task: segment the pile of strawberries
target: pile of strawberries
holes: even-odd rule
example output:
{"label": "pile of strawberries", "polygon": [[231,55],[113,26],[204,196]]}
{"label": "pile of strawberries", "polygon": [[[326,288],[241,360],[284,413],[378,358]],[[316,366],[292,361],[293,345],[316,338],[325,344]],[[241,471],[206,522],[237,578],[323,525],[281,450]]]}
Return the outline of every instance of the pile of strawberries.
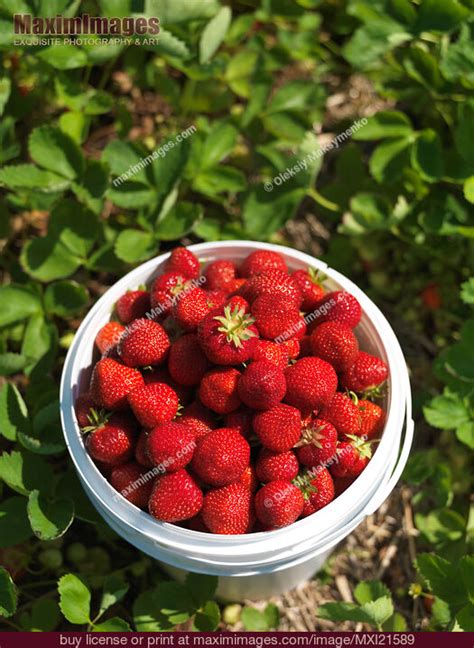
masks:
{"label": "pile of strawberries", "polygon": [[126,292],[115,305],[116,318],[103,326],[95,340],[100,357],[93,369],[89,390],[76,400],[76,415],[89,453],[113,487],[134,505],[148,510],[157,520],[180,524],[194,530],[222,534],[237,534],[281,528],[326,506],[364,470],[385,423],[385,412],[375,402],[389,373],[384,361],[360,350],[354,330],[361,318],[361,304],[345,291],[324,292],[317,274],[311,269],[290,272],[281,254],[264,250],[252,252],[239,266],[227,259],[208,262],[202,276],[199,259],[187,248],[175,248],[149,290],[141,289]]}

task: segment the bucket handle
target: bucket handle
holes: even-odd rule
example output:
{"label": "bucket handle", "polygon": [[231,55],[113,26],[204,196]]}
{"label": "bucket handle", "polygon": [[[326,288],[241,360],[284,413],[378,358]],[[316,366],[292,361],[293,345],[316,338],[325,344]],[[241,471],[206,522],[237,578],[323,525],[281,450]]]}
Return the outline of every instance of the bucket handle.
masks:
{"label": "bucket handle", "polygon": [[385,486],[376,498],[370,502],[368,506],[364,511],[364,516],[372,515],[383,503],[386,500],[397,484],[405,467],[412,445],[414,434],[414,422],[411,416],[411,396],[409,392],[407,399],[407,421],[405,431],[405,437],[403,443],[402,449],[395,468],[390,478]]}

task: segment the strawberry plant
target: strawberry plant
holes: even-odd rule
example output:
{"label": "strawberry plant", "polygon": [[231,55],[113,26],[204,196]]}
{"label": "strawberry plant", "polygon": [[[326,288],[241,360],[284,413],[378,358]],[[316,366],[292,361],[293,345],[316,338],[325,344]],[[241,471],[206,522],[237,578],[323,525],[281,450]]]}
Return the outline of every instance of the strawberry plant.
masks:
{"label": "strawberry plant", "polygon": [[[368,628],[391,630],[473,630],[473,525],[469,499],[474,443],[472,235],[474,226],[474,160],[472,146],[474,116],[474,11],[470,0],[291,0],[132,2],[0,1],[0,600],[0,625],[3,630],[194,630],[299,628]],[[169,580],[157,564],[121,540],[101,519],[85,496],[66,451],[59,418],[58,392],[65,356],[81,320],[103,292],[136,265],[182,243],[242,239],[283,243],[316,255],[360,285],[387,315],[403,347],[412,379],[416,441],[394,501],[405,503],[386,517],[397,520],[391,534],[400,545],[391,559],[387,532],[366,566],[363,540],[354,555],[363,572],[336,558],[317,577],[322,599],[310,589],[311,613],[300,599],[286,615],[285,602],[223,606],[216,600],[216,578],[190,574],[183,584]],[[346,292],[328,317],[324,310],[305,332],[301,314],[321,303],[323,276],[302,270],[289,277],[277,254],[254,253],[239,270],[233,262],[216,260],[204,271],[220,321],[211,318],[195,261],[180,245],[149,294],[142,285],[121,297],[114,323],[97,332],[96,347],[112,352],[120,334],[134,320],[146,322],[120,340],[121,364],[112,353],[96,365],[93,389],[110,409],[123,406],[134,383],[133,416],[154,426],[180,425],[202,437],[214,427],[207,406],[222,417],[221,428],[238,428],[243,472],[238,484],[223,483],[216,465],[215,490],[204,497],[207,524],[216,528],[246,529],[250,517],[248,495],[256,480],[274,485],[276,473],[290,479],[298,462],[311,468],[337,444],[331,429],[345,428],[345,460],[338,465],[340,487],[365,467],[385,421],[374,386],[386,378],[386,368],[358,347],[351,330],[360,319],[360,308]],[[45,17],[54,15],[159,16],[161,33],[153,44],[142,34],[127,42],[103,42],[93,35],[81,43],[15,44],[12,16],[19,11]],[[77,405],[92,457],[110,462],[112,483],[122,491],[147,467],[147,440],[143,434],[136,446],[127,413],[116,412],[107,421],[100,410],[90,422],[90,394]],[[281,502],[268,525],[315,511],[333,498],[330,479],[323,470],[290,492],[264,487]],[[202,493],[184,469],[160,477],[154,499],[157,515],[176,519],[174,492],[186,484],[191,514],[203,505]],[[172,315],[187,333],[169,350],[167,333],[144,317],[150,307]],[[184,434],[155,438],[156,457],[180,450],[188,438]],[[241,384],[233,366],[213,368],[216,357],[246,361],[252,352],[259,366],[249,364]],[[295,423],[299,408],[324,406],[324,419],[308,418],[303,434]],[[246,462],[251,425],[261,445],[255,469]],[[175,398],[198,386],[201,402],[178,408]],[[170,353],[166,390],[161,369],[138,371]],[[336,391],[335,361],[341,386],[360,395],[358,400]],[[289,363],[286,400],[280,404],[282,372]],[[257,339],[283,335],[289,324],[301,339]],[[342,576],[349,582],[349,597],[338,589]],[[146,487],[135,494],[139,504],[150,497]],[[226,306],[221,294],[238,292],[244,290]],[[308,379],[316,370],[321,380],[308,389]],[[354,549],[350,543],[337,549],[340,558]],[[129,461],[115,467],[114,451]],[[356,436],[356,421],[369,441]],[[229,516],[229,502],[240,506]]]}

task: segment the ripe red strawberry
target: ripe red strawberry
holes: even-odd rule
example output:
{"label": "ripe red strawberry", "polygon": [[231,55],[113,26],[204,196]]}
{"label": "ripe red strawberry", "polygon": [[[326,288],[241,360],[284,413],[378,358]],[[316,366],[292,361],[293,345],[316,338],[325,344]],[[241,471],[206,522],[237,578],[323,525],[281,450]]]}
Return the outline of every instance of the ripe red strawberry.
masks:
{"label": "ripe red strawberry", "polygon": [[362,314],[361,307],[359,303],[355,297],[349,293],[344,291],[334,291],[326,294],[320,301],[314,311],[316,318],[314,322],[316,325],[326,321],[336,321],[345,324],[351,328],[355,328],[359,322]]}
{"label": "ripe red strawberry", "polygon": [[283,480],[277,480],[268,483],[261,488],[256,494],[255,499],[255,509],[257,517],[263,525],[274,528],[280,528],[293,523],[301,515],[304,505],[304,499],[303,495],[299,489],[291,483]]}
{"label": "ripe red strawberry", "polygon": [[228,301],[227,294],[224,290],[215,289],[213,290],[206,290],[207,302],[210,310],[217,308],[223,307]]}
{"label": "ripe red strawberry", "polygon": [[211,411],[203,406],[199,401],[195,401],[185,408],[179,422],[186,425],[193,433],[196,439],[207,434],[209,432],[216,427],[215,416]]}
{"label": "ripe red strawberry", "polygon": [[134,320],[145,317],[146,313],[150,310],[151,306],[150,299],[150,293],[145,290],[136,290],[132,291],[128,291],[118,299],[115,306],[116,308],[117,314],[123,324],[128,324]]}
{"label": "ripe red strawberry", "polygon": [[298,284],[287,273],[280,270],[273,270],[250,277],[244,285],[240,289],[239,294],[251,304],[259,296],[265,294],[279,294],[287,298],[288,303],[296,308],[300,308],[302,301],[302,295]]}
{"label": "ripe red strawberry", "polygon": [[128,394],[128,401],[135,416],[143,427],[147,428],[151,428],[161,423],[173,420],[177,413],[179,404],[178,396],[174,390],[166,384],[157,382],[151,384],[140,386]]}
{"label": "ripe red strawberry", "polygon": [[202,509],[202,516],[205,524],[212,533],[232,535],[246,533],[250,531],[254,521],[253,500],[253,496],[250,490],[244,485],[240,483],[235,483],[216,489],[210,490],[205,497]]}
{"label": "ripe red strawberry", "polygon": [[146,371],[143,373],[143,377],[145,384],[164,383],[173,389],[178,396],[179,401],[181,405],[185,405],[190,402],[190,401],[193,396],[193,391],[191,387],[185,386],[178,383],[171,377],[167,368],[163,365],[153,369],[152,371]]}
{"label": "ripe red strawberry", "polygon": [[197,278],[200,273],[200,263],[196,256],[189,250],[183,247],[178,247],[173,249],[169,257],[165,263],[165,272],[174,272],[179,273],[188,278]]}
{"label": "ripe red strawberry", "polygon": [[166,474],[157,478],[152,491],[149,502],[149,511],[152,516],[159,520],[173,523],[193,518],[198,514],[202,507],[203,501],[203,495],[201,490],[193,479],[185,469],[181,469],[173,473]]}
{"label": "ripe red strawberry", "polygon": [[435,283],[431,283],[424,288],[420,294],[423,305],[429,310],[435,311],[440,309],[442,305],[442,301],[439,288],[439,285]]}
{"label": "ripe red strawberry", "polygon": [[316,327],[311,335],[311,347],[314,355],[330,363],[338,373],[343,371],[352,365],[356,360],[359,350],[358,341],[351,328],[346,325],[336,321],[329,321],[321,324]]}
{"label": "ripe red strawberry", "polygon": [[336,429],[340,438],[346,435],[360,435],[361,431],[360,427],[361,423],[361,418],[359,410],[352,400],[347,394],[340,392],[336,392],[330,402],[325,405],[320,412],[319,416],[333,425]]}
{"label": "ripe red strawberry", "polygon": [[382,360],[370,354],[360,351],[353,365],[343,373],[340,377],[341,386],[351,391],[360,392],[368,391],[382,384],[388,378],[388,367]]}
{"label": "ripe red strawberry", "polygon": [[[288,356],[290,360],[294,360],[298,358],[301,352],[301,343],[297,338],[293,337],[293,338],[283,341],[279,344],[288,352]],[[304,335],[302,339],[304,339]]]}
{"label": "ripe red strawberry", "polygon": [[356,477],[362,472],[367,465],[372,455],[370,443],[365,441],[359,437],[351,435],[347,441],[343,441],[338,444],[337,455],[337,461],[333,463],[330,467],[331,474],[335,477]]}
{"label": "ripe red strawberry", "polygon": [[192,467],[197,476],[206,483],[215,486],[224,486],[238,480],[249,464],[250,458],[250,447],[247,441],[234,428],[218,428],[210,432],[205,436],[200,438],[197,443],[192,462]]}
{"label": "ripe red strawberry", "polygon": [[114,466],[129,461],[133,456],[135,440],[135,425],[132,417],[126,414],[118,413],[112,415],[106,423],[89,434],[86,440],[86,446],[93,459],[109,466]]}
{"label": "ripe red strawberry", "polygon": [[303,432],[302,444],[297,451],[297,455],[300,463],[308,467],[315,467],[330,461],[336,454],[338,436],[336,428],[330,423],[321,418],[314,418]]}
{"label": "ripe red strawberry", "polygon": [[259,480],[265,483],[278,480],[291,481],[298,475],[299,468],[299,464],[295,454],[291,451],[279,452],[273,452],[263,447],[256,461],[256,474]]}
{"label": "ripe red strawberry", "polygon": [[246,259],[243,262],[240,269],[242,276],[247,278],[261,273],[276,270],[282,272],[287,273],[287,267],[282,255],[274,251],[262,250],[257,250],[248,255]]}
{"label": "ripe red strawberry", "polygon": [[253,411],[243,406],[225,415],[224,418],[225,427],[234,428],[243,436],[248,439],[252,433],[252,425]]}
{"label": "ripe red strawberry", "polygon": [[228,291],[228,286],[237,276],[237,269],[235,264],[229,260],[220,259],[210,263],[206,268],[205,275],[207,282],[207,288],[211,290],[217,289]]}
{"label": "ripe red strawberry", "polygon": [[299,338],[303,335],[306,329],[306,325],[304,320],[298,309],[294,306],[288,303],[287,298],[279,294],[274,295],[270,294],[263,294],[255,299],[252,305],[251,310],[252,314],[255,319],[255,325],[263,338],[271,340],[275,338],[278,342],[280,337],[284,339],[296,337]]}
{"label": "ripe red strawberry", "polygon": [[209,371],[204,375],[199,388],[199,398],[204,405],[215,412],[222,414],[226,414],[231,412],[239,407],[241,403],[238,391],[238,382],[241,375],[239,371],[231,367],[219,367]]}
{"label": "ripe red strawberry", "polygon": [[229,295],[235,296],[240,293],[240,291],[247,282],[248,281],[244,278],[237,278],[228,283],[226,289]]}
{"label": "ripe red strawberry", "polygon": [[166,358],[170,345],[169,337],[163,327],[155,321],[143,318],[134,321],[125,331],[120,340],[118,347],[119,354],[123,362],[130,367],[135,367],[161,364]]}
{"label": "ripe red strawberry", "polygon": [[191,460],[196,446],[193,433],[187,426],[181,423],[171,422],[166,422],[155,427],[148,435],[147,448],[147,453],[154,466],[158,467],[164,472],[175,472],[180,469],[185,467]]}
{"label": "ripe red strawberry", "polygon": [[146,508],[153,486],[153,477],[140,465],[132,461],[132,462],[115,467],[110,474],[110,484],[124,497],[131,503],[140,508]]}
{"label": "ripe red strawberry", "polygon": [[324,295],[324,291],[322,286],[318,279],[318,271],[310,266],[307,270],[298,270],[293,272],[291,276],[299,286],[303,296],[303,302],[300,308],[306,313],[311,312],[317,308],[318,303]]}
{"label": "ripe red strawberry", "polygon": [[143,467],[150,468],[154,466],[150,459],[148,455],[147,447],[148,439],[148,434],[143,430],[138,437],[137,443],[135,449],[135,459],[138,464]]}
{"label": "ripe red strawberry", "polygon": [[284,372],[273,364],[264,360],[253,362],[245,369],[238,382],[238,392],[241,399],[246,405],[254,409],[263,410],[269,409],[281,401],[285,394],[286,390],[286,384]]}
{"label": "ripe red strawberry", "polygon": [[288,352],[285,346],[281,344],[277,344],[269,340],[258,339],[252,358],[255,361],[264,360],[272,363],[281,369],[285,369],[288,364]]}
{"label": "ripe red strawberry", "polygon": [[360,435],[370,440],[375,439],[382,430],[385,424],[385,413],[380,406],[368,400],[359,400],[357,405],[360,415]]}
{"label": "ripe red strawberry", "polygon": [[127,397],[128,393],[137,387],[142,386],[144,382],[142,375],[135,369],[126,366],[110,358],[103,358],[97,362],[94,368],[91,379],[90,390],[91,395],[96,404],[109,410],[115,410],[126,409],[128,405]]}
{"label": "ripe red strawberry", "polygon": [[239,295],[235,295],[229,298],[226,304],[230,309],[232,313],[237,307],[237,310],[242,310],[246,313],[250,313],[250,306],[248,302],[244,298]]}
{"label": "ripe red strawberry", "polygon": [[75,402],[75,412],[79,427],[83,428],[91,425],[93,421],[91,417],[91,410],[95,408],[96,404],[91,396],[90,392],[86,392],[83,394],[79,395]]}
{"label": "ripe red strawberry", "polygon": [[190,283],[182,273],[172,272],[167,272],[157,277],[151,288],[151,306],[153,310],[153,316],[156,320],[159,317],[164,317],[170,314],[173,303],[180,293],[190,288]]}
{"label": "ripe red strawberry", "polygon": [[291,449],[299,440],[301,436],[301,413],[295,408],[285,404],[279,403],[272,408],[255,414],[252,423],[255,432],[263,446],[274,452],[284,452]]}
{"label": "ripe red strawberry", "polygon": [[305,494],[306,496],[302,515],[305,517],[312,514],[326,506],[334,499],[335,491],[333,479],[329,471],[324,467],[319,467],[315,476],[309,482],[309,486]]}
{"label": "ripe red strawberry", "polygon": [[253,323],[253,318],[242,310],[236,308],[232,310],[228,305],[222,308],[213,310],[207,316],[202,319],[198,328],[198,336],[199,342],[208,359],[215,364],[224,365],[232,365],[239,364],[248,360],[252,357],[258,336],[258,332]]}
{"label": "ripe red strawberry", "polygon": [[322,359],[313,357],[305,357],[296,361],[296,363],[285,370],[285,376],[287,384],[287,390],[285,402],[299,409],[303,412],[308,412],[321,407],[331,399],[335,392],[337,387],[337,376],[332,366]]}
{"label": "ripe red strawberry", "polygon": [[111,351],[118,343],[125,329],[119,322],[111,321],[105,324],[98,332],[95,339],[95,343],[101,354],[105,354]]}
{"label": "ripe red strawberry", "polygon": [[172,307],[172,312],[173,316],[182,329],[189,332],[195,331],[201,321],[211,310],[207,298],[207,293],[198,286],[190,290],[184,290],[175,300]]}
{"label": "ripe red strawberry", "polygon": [[256,474],[254,466],[251,463],[245,470],[242,474],[237,483],[244,485],[249,491],[253,493],[257,490],[259,485],[259,481]]}
{"label": "ripe red strawberry", "polygon": [[180,384],[188,386],[198,385],[206,371],[210,368],[210,364],[199,343],[196,334],[187,334],[177,339],[171,346],[168,359],[168,369],[170,374],[173,379]]}

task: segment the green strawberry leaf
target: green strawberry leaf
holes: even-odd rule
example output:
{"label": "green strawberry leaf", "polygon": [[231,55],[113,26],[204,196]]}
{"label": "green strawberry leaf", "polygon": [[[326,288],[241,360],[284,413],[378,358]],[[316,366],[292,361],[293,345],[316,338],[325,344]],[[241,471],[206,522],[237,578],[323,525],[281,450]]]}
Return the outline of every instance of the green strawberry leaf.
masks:
{"label": "green strawberry leaf", "polygon": [[44,304],[46,312],[56,315],[63,318],[67,318],[81,311],[87,305],[89,298],[86,288],[74,281],[58,281],[47,286],[44,296]]}
{"label": "green strawberry leaf", "polygon": [[461,298],[464,303],[469,304],[474,304],[474,276],[469,279],[461,284]]}
{"label": "green strawberry leaf", "polygon": [[23,451],[13,451],[10,453],[4,452],[0,457],[0,478],[12,489],[23,495],[27,495],[33,490],[40,487],[43,491],[47,492],[51,489],[53,476],[52,469],[42,458]]}
{"label": "green strawberry leaf", "polygon": [[423,408],[423,412],[427,422],[435,427],[442,429],[454,429],[469,420],[469,413],[466,405],[458,394],[451,392],[446,389],[443,394],[435,397],[428,405]]}
{"label": "green strawberry leaf", "polygon": [[93,625],[93,632],[132,632],[132,629],[128,623],[124,620],[118,617],[113,617],[101,623]]}
{"label": "green strawberry leaf", "polygon": [[31,528],[27,517],[26,506],[27,501],[25,497],[17,495],[5,500],[0,503],[0,548],[11,547],[27,540],[32,534]]}
{"label": "green strawberry leaf", "polygon": [[117,238],[114,250],[118,258],[128,263],[135,263],[150,258],[157,250],[157,243],[153,235],[148,232],[134,229],[126,229],[121,232]]}
{"label": "green strawberry leaf", "polygon": [[133,621],[138,632],[159,632],[172,629],[173,625],[168,621],[167,617],[160,612],[157,608],[156,601],[156,590],[148,590],[140,594],[134,602],[133,607]]}
{"label": "green strawberry leaf", "polygon": [[47,125],[43,125],[33,130],[28,141],[29,152],[31,157],[39,166],[66,178],[71,180],[81,175],[84,169],[84,159],[81,150],[73,140],[59,129]]}
{"label": "green strawberry leaf", "polygon": [[21,264],[26,272],[34,278],[43,282],[47,282],[67,277],[73,274],[80,265],[81,261],[71,253],[71,251],[60,241],[52,237],[48,236],[33,239],[27,242],[23,248],[20,257]]}
{"label": "green strawberry leaf", "polygon": [[100,616],[108,609],[124,598],[130,586],[124,581],[122,577],[112,574],[107,576],[104,582],[101,602],[98,616]]}
{"label": "green strawberry leaf", "polygon": [[56,601],[47,598],[45,599],[40,599],[32,605],[28,631],[33,631],[50,632],[56,629],[60,622],[61,618],[59,607]]}
{"label": "green strawberry leaf", "polygon": [[20,354],[12,352],[0,353],[0,376],[7,376],[18,373],[24,369],[29,363],[29,359],[26,357]]}
{"label": "green strawberry leaf", "polygon": [[447,603],[452,610],[464,604],[466,597],[466,592],[463,582],[460,567],[433,553],[422,553],[417,555],[416,567],[428,584],[435,596],[439,597]]}
{"label": "green strawberry leaf", "polygon": [[5,568],[0,566],[0,616],[9,617],[13,615],[16,612],[18,596],[16,587],[9,573]]}
{"label": "green strawberry leaf", "polygon": [[68,179],[50,171],[40,169],[32,164],[17,164],[3,167],[0,171],[0,183],[12,189],[22,189],[38,191],[48,193],[63,192],[69,187],[70,183]]}
{"label": "green strawberry leaf", "polygon": [[197,608],[201,607],[206,602],[214,597],[217,588],[218,580],[216,576],[200,574],[191,572],[187,574],[185,583],[186,587],[192,598]]}
{"label": "green strawberry leaf", "polygon": [[64,451],[65,445],[59,418],[59,403],[55,400],[42,407],[35,415],[33,421],[33,428],[30,433],[18,432],[18,440],[24,448],[36,454],[46,455],[57,454]]}
{"label": "green strawberry leaf", "polygon": [[353,133],[353,140],[368,141],[376,139],[391,138],[402,138],[409,137],[412,133],[412,127],[409,119],[404,113],[397,111],[381,111],[367,118],[367,123]]}
{"label": "green strawberry leaf", "polygon": [[0,390],[0,433],[8,440],[13,441],[16,439],[18,432],[28,433],[30,430],[30,423],[27,408],[23,399],[16,386],[12,383],[6,383]]}
{"label": "green strawberry leaf", "polygon": [[208,23],[202,31],[199,44],[199,59],[201,64],[207,63],[215,53],[223,41],[231,23],[232,17],[232,13],[229,7],[223,6],[218,12]]}
{"label": "green strawberry leaf", "polygon": [[176,240],[181,238],[185,235],[189,233],[202,217],[203,210],[201,205],[184,201],[180,201],[167,212],[164,217],[159,219],[154,230],[155,237],[160,240]]}
{"label": "green strawberry leaf", "polygon": [[38,57],[56,69],[61,70],[70,70],[84,67],[87,63],[87,57],[84,51],[75,46],[66,44],[56,44],[42,50],[38,53]]}
{"label": "green strawberry leaf", "polygon": [[278,607],[273,603],[268,603],[263,612],[267,625],[269,629],[275,629],[278,627],[280,620],[280,613]]}
{"label": "green strawberry leaf", "polygon": [[220,609],[218,605],[215,601],[207,601],[201,608],[201,609],[197,611],[193,621],[193,630],[200,632],[212,632],[217,629],[221,619]]}
{"label": "green strawberry leaf", "polygon": [[0,78],[0,117],[3,113],[6,105],[10,96],[11,90],[11,82],[8,77]]}
{"label": "green strawberry leaf", "polygon": [[8,325],[25,319],[41,310],[41,300],[38,293],[24,286],[13,284],[0,286],[0,300],[2,304],[2,308],[0,312],[0,327]]}
{"label": "green strawberry leaf", "polygon": [[264,631],[268,631],[269,628],[267,620],[264,614],[255,608],[251,607],[245,607],[242,611],[241,616],[241,620],[244,627],[247,631],[256,632]]}
{"label": "green strawberry leaf", "polygon": [[41,540],[52,540],[61,537],[65,533],[72,523],[74,518],[74,503],[68,498],[50,499],[46,497],[38,490],[34,490],[29,494],[27,509],[28,517],[34,534]]}
{"label": "green strawberry leaf", "polygon": [[385,596],[389,597],[390,593],[387,587],[379,581],[361,581],[356,587],[354,591],[354,596],[357,602],[361,605],[378,599]]}
{"label": "green strawberry leaf", "polygon": [[89,589],[81,578],[73,574],[66,574],[59,579],[58,586],[58,590],[60,598],[60,608],[63,615],[70,623],[77,624],[85,624],[90,622],[90,610],[91,594]]}
{"label": "green strawberry leaf", "polygon": [[426,129],[418,135],[411,150],[411,158],[412,164],[422,177],[429,182],[433,182],[440,179],[444,172],[444,164],[441,140],[438,133],[432,129]]}

